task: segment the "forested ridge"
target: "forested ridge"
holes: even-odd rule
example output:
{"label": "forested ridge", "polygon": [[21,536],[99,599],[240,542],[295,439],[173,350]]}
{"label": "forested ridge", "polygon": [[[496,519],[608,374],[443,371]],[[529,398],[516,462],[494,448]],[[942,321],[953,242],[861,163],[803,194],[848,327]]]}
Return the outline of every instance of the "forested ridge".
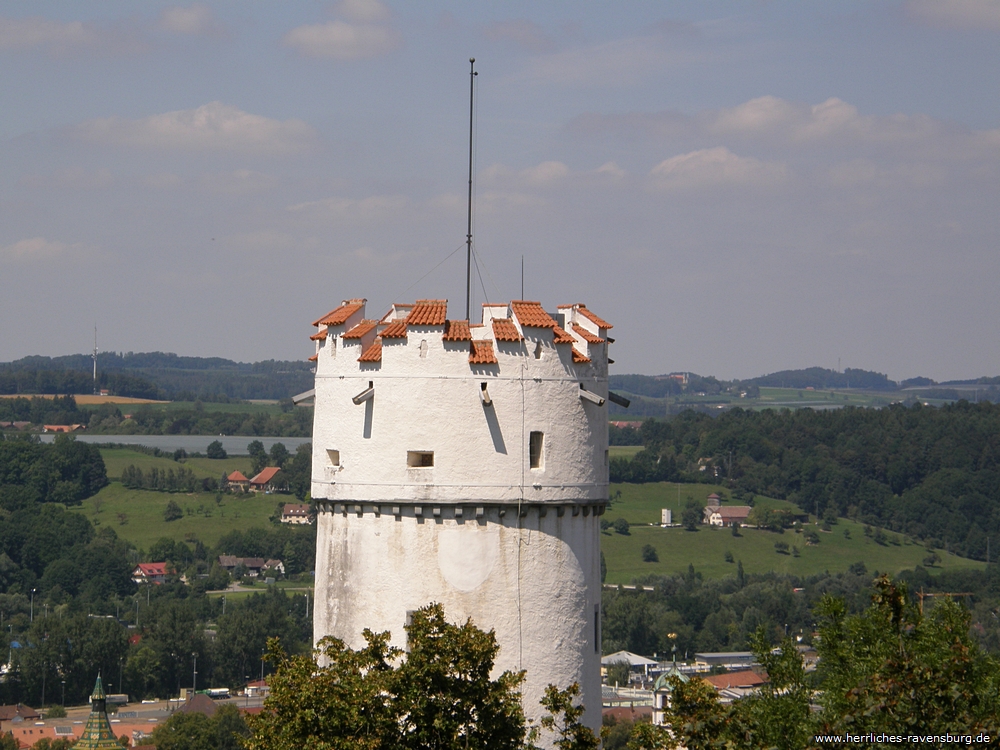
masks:
{"label": "forested ridge", "polygon": [[[267,360],[253,363],[237,362],[222,358],[187,357],[163,352],[139,353],[103,352],[97,357],[98,387],[108,389],[113,395],[155,399],[216,401],[230,399],[276,399],[287,398],[310,388],[313,381],[312,366],[308,361]],[[88,393],[93,390],[93,361],[90,355],[79,354],[59,357],[30,356],[8,363],[0,363],[0,394],[25,394]]]}
{"label": "forested ridge", "polygon": [[975,559],[986,560],[989,540],[1000,540],[1000,404],[959,402],[939,408],[896,405],[881,409],[750,411],[735,408],[715,418],[689,411],[666,421],[646,420],[639,433],[645,448],[632,461],[613,459],[611,481],[729,481],[737,497],[757,494],[790,500],[807,512],[823,517],[831,513],[902,533]]}

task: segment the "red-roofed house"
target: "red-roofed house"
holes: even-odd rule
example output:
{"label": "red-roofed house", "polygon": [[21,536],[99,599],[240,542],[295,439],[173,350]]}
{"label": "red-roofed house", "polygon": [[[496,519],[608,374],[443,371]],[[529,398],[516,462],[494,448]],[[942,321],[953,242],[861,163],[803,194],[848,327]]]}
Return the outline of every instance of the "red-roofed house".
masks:
{"label": "red-roofed house", "polygon": [[155,562],[153,563],[139,563],[134,569],[132,573],[132,579],[136,584],[150,583],[159,585],[165,582],[168,574],[165,562]]}
{"label": "red-roofed house", "polygon": [[282,523],[299,524],[308,524],[312,522],[309,504],[298,504],[288,503],[283,506],[281,521]]}
{"label": "red-roofed house", "polygon": [[715,526],[726,527],[736,524],[745,525],[748,517],[752,509],[750,506],[709,506],[704,509],[705,519],[705,523]]}
{"label": "red-roofed house", "polygon": [[286,489],[286,483],[284,477],[281,473],[280,467],[266,467],[249,481],[250,490],[270,492]]}
{"label": "red-roofed house", "polygon": [[234,488],[247,489],[249,486],[249,479],[239,471],[237,470],[227,476],[227,482],[230,488]]}

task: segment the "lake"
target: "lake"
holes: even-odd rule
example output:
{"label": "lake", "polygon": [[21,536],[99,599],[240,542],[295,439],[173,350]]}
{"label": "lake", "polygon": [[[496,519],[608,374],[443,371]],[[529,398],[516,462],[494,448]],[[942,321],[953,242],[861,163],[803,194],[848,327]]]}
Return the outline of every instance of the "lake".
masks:
{"label": "lake", "polygon": [[[168,452],[182,449],[188,452],[205,452],[209,444],[218,440],[229,455],[248,455],[248,444],[255,440],[261,441],[268,452],[275,443],[280,442],[293,454],[299,445],[313,442],[310,438],[287,437],[222,436],[202,435],[109,435],[73,434],[76,440],[86,443],[110,443],[130,445],[140,445]],[[50,443],[55,440],[55,434],[45,434],[40,436],[41,442]]]}

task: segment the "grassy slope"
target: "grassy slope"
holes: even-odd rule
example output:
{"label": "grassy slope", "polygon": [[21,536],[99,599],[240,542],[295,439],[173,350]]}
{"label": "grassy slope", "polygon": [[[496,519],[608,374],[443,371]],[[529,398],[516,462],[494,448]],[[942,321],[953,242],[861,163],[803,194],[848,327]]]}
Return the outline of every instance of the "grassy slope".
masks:
{"label": "grassy slope", "polygon": [[[169,493],[126,489],[116,481],[79,506],[70,509],[85,514],[94,524],[111,526],[119,536],[146,550],[162,536],[177,540],[196,538],[211,547],[221,536],[235,529],[244,530],[254,527],[266,527],[270,525],[269,518],[279,503],[296,501],[291,495],[270,495],[224,496],[221,505],[216,505],[214,493]],[[163,521],[163,514],[169,500],[175,500],[186,512],[183,518],[170,522]],[[121,524],[118,518],[119,513],[127,514],[127,523]]]}
{"label": "grassy slope", "polygon": [[165,457],[157,457],[135,450],[114,448],[116,449],[101,449],[101,453],[106,465],[108,477],[113,480],[119,478],[123,470],[130,464],[145,471],[155,467],[162,471],[183,467],[192,470],[199,479],[209,477],[219,479],[223,473],[228,474],[238,470],[250,477],[251,461],[248,456],[234,456],[224,459],[191,458],[179,463]]}
{"label": "grassy slope", "polygon": [[[735,574],[736,564],[725,562],[725,551],[731,551],[735,560],[741,560],[747,573],[773,571],[803,575],[844,570],[854,562],[863,561],[870,571],[896,572],[919,565],[927,553],[923,547],[902,536],[889,534],[899,539],[900,545],[881,546],[865,536],[863,525],[842,519],[829,533],[820,531],[820,545],[806,546],[802,535],[788,529],[782,534],[745,528],[739,538],[732,537],[731,530],[702,527],[695,533],[679,528],[662,529],[658,526],[632,526],[628,536],[611,533],[602,533],[601,542],[607,565],[607,583],[630,583],[633,578],[648,574],[673,574],[686,571],[690,563],[707,578]],[[612,497],[619,489],[622,495],[608,510],[604,518],[612,520],[623,516],[630,524],[657,523],[663,507],[672,508],[677,518],[677,485],[670,483],[639,485],[612,485]],[[681,504],[690,496],[703,503],[708,494],[721,488],[708,485],[681,485]],[[983,567],[984,563],[969,560],[940,551],[942,568]],[[800,549],[800,558],[776,553],[774,546],[775,541],[783,541]],[[659,556],[659,563],[642,563],[641,550],[644,544],[653,544]],[[759,498],[758,503],[778,507],[792,507],[784,501]],[[844,529],[850,530],[851,539],[844,538]]]}

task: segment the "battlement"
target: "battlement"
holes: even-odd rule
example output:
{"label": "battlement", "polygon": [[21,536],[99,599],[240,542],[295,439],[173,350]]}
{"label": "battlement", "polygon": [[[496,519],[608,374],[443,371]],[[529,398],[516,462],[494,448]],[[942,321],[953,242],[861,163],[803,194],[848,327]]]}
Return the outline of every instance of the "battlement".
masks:
{"label": "battlement", "polygon": [[481,323],[447,318],[447,300],[419,300],[411,304],[395,304],[379,319],[365,319],[366,299],[357,298],[343,301],[341,305],[315,321],[316,333],[310,337],[315,343],[315,354],[310,359],[317,362],[317,376],[376,371],[392,361],[398,361],[415,349],[419,358],[426,359],[432,350],[446,352],[453,364],[464,353],[467,366],[480,374],[514,364],[512,359],[531,360],[554,359],[559,361],[568,375],[583,374],[606,378],[610,324],[593,313],[582,303],[559,305],[555,313],[546,312],[540,302],[520,300],[499,304],[483,304]]}

